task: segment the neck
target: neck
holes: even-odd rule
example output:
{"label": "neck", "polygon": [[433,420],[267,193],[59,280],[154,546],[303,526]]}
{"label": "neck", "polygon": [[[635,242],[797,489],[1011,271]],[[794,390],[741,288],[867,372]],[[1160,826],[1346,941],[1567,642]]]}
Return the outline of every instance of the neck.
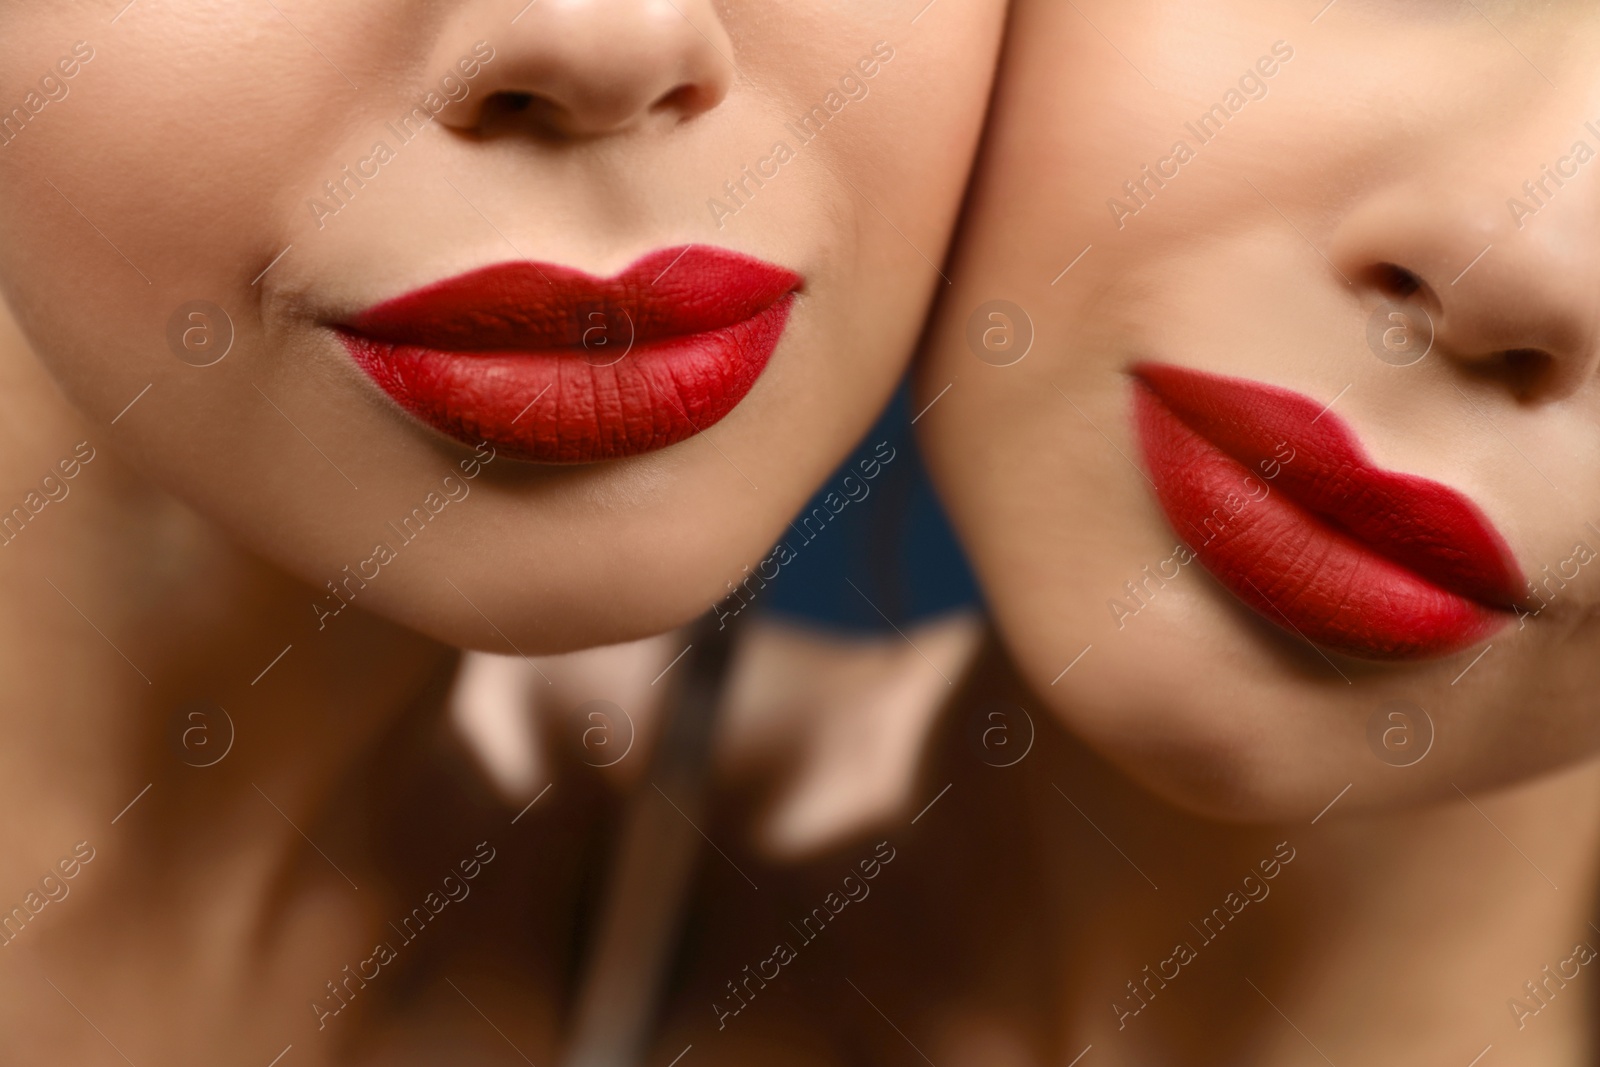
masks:
{"label": "neck", "polygon": [[[108,1005],[133,984],[163,986],[203,1015],[206,998],[245,995],[262,962],[264,936],[292,919],[295,901],[324,891],[337,902],[322,914],[359,910],[345,875],[360,879],[358,853],[334,870],[305,838],[330,825],[328,800],[352,766],[449,661],[447,649],[361,613],[317,632],[310,588],[235,546],[226,535],[118,460],[118,428],[86,425],[57,392],[0,308],[0,387],[9,437],[0,455],[0,557],[0,661],[8,690],[0,710],[5,738],[0,808],[15,814],[0,825],[0,914],[14,915],[0,933],[1,1030],[17,1033],[10,1011],[58,1013],[66,1007],[39,974]],[[306,1009],[299,994],[287,999],[297,1022]]]}
{"label": "neck", "polygon": [[1222,824],[1186,814],[1161,801],[1059,732],[1044,748],[1032,798],[1039,856],[1045,857],[1048,908],[1056,909],[1061,936],[1053,976],[1067,1003],[1057,1006],[1080,1043],[1093,1042],[1100,1065],[1179,1061],[1206,1047],[1216,1061],[1240,1064],[1383,1062],[1398,1065],[1472,1061],[1487,1045],[1514,1049],[1517,1062],[1592,1063],[1589,1008],[1600,989],[1600,933],[1589,924],[1600,830],[1600,770],[1593,762],[1518,787],[1467,799],[1453,789],[1437,806],[1383,814],[1357,814],[1359,785],[1317,821],[1271,827]]}

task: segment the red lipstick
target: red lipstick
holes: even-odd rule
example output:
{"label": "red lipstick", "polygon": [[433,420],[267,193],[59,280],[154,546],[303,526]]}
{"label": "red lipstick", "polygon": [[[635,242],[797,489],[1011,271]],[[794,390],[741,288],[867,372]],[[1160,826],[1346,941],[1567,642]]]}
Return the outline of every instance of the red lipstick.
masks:
{"label": "red lipstick", "polygon": [[1263,617],[1331,650],[1371,660],[1414,660],[1450,654],[1481,640],[1508,621],[1526,586],[1508,545],[1468,497],[1438,482],[1376,467],[1344,420],[1309,397],[1278,387],[1155,363],[1134,366],[1135,422],[1159,502],[1176,531],[1221,584]]}
{"label": "red lipstick", "polygon": [[402,408],[435,429],[469,445],[485,440],[512,457],[543,463],[583,463],[634,455],[674,444],[721,420],[752,388],[780,339],[801,277],[790,270],[713,246],[693,245],[650,252],[615,276],[602,279],[568,267],[523,261],[488,266],[383,302],[336,328],[352,358]]}

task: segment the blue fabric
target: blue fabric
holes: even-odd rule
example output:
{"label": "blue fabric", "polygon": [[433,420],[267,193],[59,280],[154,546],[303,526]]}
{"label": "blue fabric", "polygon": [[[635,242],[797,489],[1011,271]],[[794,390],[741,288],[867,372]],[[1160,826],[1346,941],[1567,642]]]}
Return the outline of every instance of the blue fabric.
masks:
{"label": "blue fabric", "polygon": [[761,609],[808,625],[845,632],[890,632],[929,617],[980,603],[977,586],[934,492],[914,443],[908,388],[903,384],[886,410],[855,452],[830,478],[792,524],[782,543],[792,555],[759,596]]}

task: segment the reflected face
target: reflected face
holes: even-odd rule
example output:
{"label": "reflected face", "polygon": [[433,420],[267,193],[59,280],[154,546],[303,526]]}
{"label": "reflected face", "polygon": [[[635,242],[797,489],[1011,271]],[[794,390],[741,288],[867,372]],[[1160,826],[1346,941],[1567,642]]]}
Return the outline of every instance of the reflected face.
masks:
{"label": "reflected face", "polygon": [[1594,106],[1600,17],[1582,3],[1276,4],[1246,0],[1023,5],[951,300],[921,378],[924,404],[951,387],[917,426],[1007,642],[1034,689],[1078,735],[1148,786],[1199,811],[1240,818],[1311,817],[1350,782],[1349,807],[1422,800],[1527,777],[1596,752],[1600,728],[1590,697],[1600,679],[1600,391],[1595,381],[1600,316],[1600,111]]}
{"label": "reflected face", "polygon": [[138,0],[130,5],[23,1],[0,10],[0,288],[39,357],[108,446],[267,557],[329,594],[314,610],[325,625],[351,601],[458,645],[549,652],[658,632],[706,609],[765,549],[886,401],[921,324],[982,120],[1004,3],[947,6],[627,0],[211,4]]}

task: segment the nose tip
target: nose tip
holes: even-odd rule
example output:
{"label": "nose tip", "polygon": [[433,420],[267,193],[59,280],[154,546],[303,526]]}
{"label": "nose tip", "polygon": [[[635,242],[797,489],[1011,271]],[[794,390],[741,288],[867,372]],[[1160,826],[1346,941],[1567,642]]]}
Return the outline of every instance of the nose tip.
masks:
{"label": "nose tip", "polygon": [[483,132],[521,125],[547,137],[580,138],[617,134],[654,122],[675,126],[715,108],[726,96],[733,83],[732,42],[711,0],[534,0],[493,43],[498,54],[475,93],[442,112],[439,120],[457,128]]}
{"label": "nose tip", "polygon": [[1447,184],[1391,189],[1374,196],[1347,217],[1336,232],[1329,256],[1368,297],[1423,306],[1434,324],[1434,348],[1467,373],[1499,381],[1522,402],[1567,396],[1593,377],[1600,362],[1600,255],[1592,243],[1577,239],[1592,230],[1594,207],[1575,190],[1565,207],[1566,219],[1551,215],[1531,222],[1517,218],[1496,182],[1456,181]]}

